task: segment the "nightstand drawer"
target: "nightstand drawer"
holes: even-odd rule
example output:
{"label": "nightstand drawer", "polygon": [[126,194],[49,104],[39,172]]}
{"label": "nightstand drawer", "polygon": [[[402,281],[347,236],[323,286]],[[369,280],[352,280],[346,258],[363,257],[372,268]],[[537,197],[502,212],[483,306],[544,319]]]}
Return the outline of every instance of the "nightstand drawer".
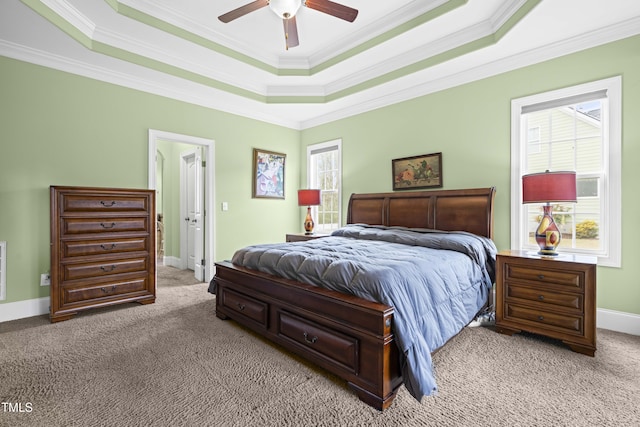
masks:
{"label": "nightstand drawer", "polygon": [[582,294],[574,293],[560,293],[553,291],[542,290],[538,288],[531,288],[523,286],[519,286],[507,283],[505,287],[506,291],[506,297],[507,301],[516,300],[520,300],[526,302],[534,303],[542,307],[547,306],[554,306],[572,309],[578,312],[582,313],[584,309],[584,299]]}
{"label": "nightstand drawer", "polygon": [[584,283],[579,272],[571,271],[564,271],[545,269],[547,270],[536,270],[527,265],[507,264],[506,267],[506,275],[505,280],[515,279],[517,280],[532,281],[549,284],[564,286],[575,289],[583,289]]}
{"label": "nightstand drawer", "polygon": [[565,332],[581,335],[583,334],[583,318],[580,316],[576,316],[564,314],[557,314],[528,308],[507,303],[505,313],[505,320],[518,320],[531,322],[549,327],[554,327]]}

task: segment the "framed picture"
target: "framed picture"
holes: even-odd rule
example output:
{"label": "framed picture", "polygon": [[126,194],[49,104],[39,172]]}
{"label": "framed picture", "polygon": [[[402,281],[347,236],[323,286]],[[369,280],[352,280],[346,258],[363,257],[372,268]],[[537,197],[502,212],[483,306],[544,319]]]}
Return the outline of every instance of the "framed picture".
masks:
{"label": "framed picture", "polygon": [[426,188],[437,188],[443,186],[442,171],[442,153],[434,153],[423,155],[396,159],[392,159],[393,190],[406,190]]}
{"label": "framed picture", "polygon": [[285,175],[285,163],[286,155],[269,151],[257,149],[254,148],[253,153],[254,162],[253,163],[253,198],[276,198],[285,199],[284,189]]}

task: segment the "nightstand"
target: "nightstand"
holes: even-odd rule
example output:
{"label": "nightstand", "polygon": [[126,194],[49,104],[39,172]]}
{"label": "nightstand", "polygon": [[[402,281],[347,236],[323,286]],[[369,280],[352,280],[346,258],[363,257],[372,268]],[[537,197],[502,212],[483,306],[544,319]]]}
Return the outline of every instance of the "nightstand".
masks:
{"label": "nightstand", "polygon": [[329,234],[316,233],[309,235],[308,235],[304,233],[295,233],[293,234],[286,234],[286,242],[292,242],[305,241],[329,236]]}
{"label": "nightstand", "polygon": [[574,351],[594,357],[596,346],[596,257],[561,254],[554,257],[541,256],[533,252],[509,250],[500,252],[497,256],[496,287],[496,331],[510,336],[523,330],[561,340]]}

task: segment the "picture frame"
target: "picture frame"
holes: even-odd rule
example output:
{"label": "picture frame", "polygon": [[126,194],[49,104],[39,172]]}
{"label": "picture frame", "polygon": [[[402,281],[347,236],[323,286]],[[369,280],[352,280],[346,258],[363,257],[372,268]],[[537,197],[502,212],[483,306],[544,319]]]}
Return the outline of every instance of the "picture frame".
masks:
{"label": "picture frame", "polygon": [[434,153],[395,159],[392,160],[392,187],[394,191],[399,190],[409,190],[429,188],[438,188],[443,187],[442,160],[442,152]]}
{"label": "picture frame", "polygon": [[280,153],[254,148],[253,151],[253,173],[252,198],[264,198],[285,199],[285,168],[286,154]]}

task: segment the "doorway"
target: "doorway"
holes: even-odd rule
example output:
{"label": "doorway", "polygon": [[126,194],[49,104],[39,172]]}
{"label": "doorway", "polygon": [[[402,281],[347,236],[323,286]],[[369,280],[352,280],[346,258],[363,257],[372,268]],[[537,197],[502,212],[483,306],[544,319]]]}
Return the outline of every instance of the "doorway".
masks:
{"label": "doorway", "polygon": [[[173,251],[173,256],[165,256],[166,264],[183,269],[194,269],[194,276],[201,281],[208,281],[213,277],[214,243],[215,239],[214,218],[215,195],[214,188],[214,140],[149,129],[149,187],[160,193],[156,199],[162,201],[164,208],[158,207],[159,218],[164,218],[162,225],[173,243],[173,249],[165,244],[162,248],[166,255]],[[166,147],[164,155],[157,156],[159,147]],[[161,158],[164,163],[164,170],[159,167],[157,158]],[[173,183],[165,174],[172,176]],[[171,185],[177,187],[171,191]],[[157,242],[162,246],[162,240]],[[170,172],[163,174],[163,170]]]}

